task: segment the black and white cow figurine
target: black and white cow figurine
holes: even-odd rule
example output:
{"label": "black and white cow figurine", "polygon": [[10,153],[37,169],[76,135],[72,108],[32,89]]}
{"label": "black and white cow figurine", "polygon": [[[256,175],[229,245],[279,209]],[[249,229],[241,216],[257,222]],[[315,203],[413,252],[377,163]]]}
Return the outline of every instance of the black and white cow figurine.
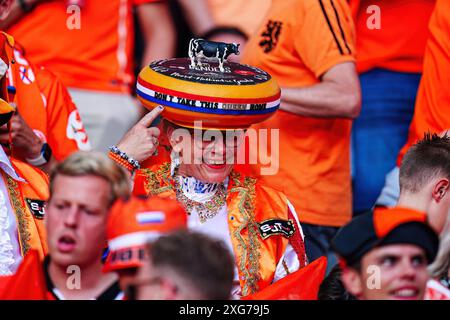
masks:
{"label": "black and white cow figurine", "polygon": [[202,66],[200,58],[217,58],[219,62],[219,68],[221,72],[224,72],[223,64],[231,54],[239,55],[239,44],[233,43],[229,44],[221,42],[217,42],[209,41],[202,39],[191,39],[189,46],[189,57],[191,61],[191,67]]}

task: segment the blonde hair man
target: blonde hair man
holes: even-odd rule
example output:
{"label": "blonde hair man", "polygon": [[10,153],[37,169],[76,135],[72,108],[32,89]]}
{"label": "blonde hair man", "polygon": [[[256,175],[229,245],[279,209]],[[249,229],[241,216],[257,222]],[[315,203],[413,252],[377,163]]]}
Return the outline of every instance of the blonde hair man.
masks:
{"label": "blonde hair man", "polygon": [[[116,275],[109,273],[103,275],[101,258],[103,251],[106,246],[106,223],[112,203],[119,197],[128,196],[131,190],[126,173],[104,155],[99,153],[78,152],[72,155],[56,167],[51,176],[50,189],[50,197],[46,210],[44,221],[47,235],[48,251],[41,269],[45,277],[46,299],[52,300],[73,299],[122,299],[123,295],[119,288]],[[21,298],[25,299],[34,294],[24,292]],[[28,274],[37,271],[33,270],[20,270]],[[21,281],[19,276],[16,281]]]}

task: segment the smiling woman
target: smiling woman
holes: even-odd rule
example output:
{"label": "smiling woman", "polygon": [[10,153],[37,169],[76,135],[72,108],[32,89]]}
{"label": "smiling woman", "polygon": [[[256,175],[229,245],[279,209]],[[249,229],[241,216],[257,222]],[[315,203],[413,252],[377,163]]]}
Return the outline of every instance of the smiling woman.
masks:
{"label": "smiling woman", "polygon": [[[201,61],[203,67],[211,67],[207,75],[190,66],[190,60],[185,58],[155,61],[141,72],[137,86],[138,96],[142,103],[152,111],[127,133],[117,146],[124,156],[133,158],[139,162],[139,167],[133,169],[134,181],[133,193],[137,195],[157,195],[174,199],[183,205],[188,214],[188,228],[221,240],[236,258],[233,294],[234,298],[254,293],[267,287],[272,283],[307,264],[301,227],[294,209],[283,193],[262,184],[257,180],[248,176],[234,164],[244,138],[245,130],[253,124],[268,118],[278,109],[280,90],[274,79],[263,70],[247,65],[225,62],[221,73],[218,62]],[[274,229],[262,238],[260,225],[268,221],[277,222],[289,226],[287,232],[278,232]],[[160,140],[162,145],[167,144],[171,156],[151,157],[157,146],[155,139]],[[157,129],[151,125],[159,114],[164,119]],[[236,103],[239,108],[231,108]]]}

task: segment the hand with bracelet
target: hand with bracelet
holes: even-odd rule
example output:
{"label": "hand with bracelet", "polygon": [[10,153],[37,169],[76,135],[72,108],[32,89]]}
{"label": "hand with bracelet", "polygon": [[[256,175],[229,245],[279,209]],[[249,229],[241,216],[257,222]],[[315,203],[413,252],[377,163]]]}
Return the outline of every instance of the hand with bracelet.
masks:
{"label": "hand with bracelet", "polygon": [[158,106],[150,112],[145,115],[140,121],[129,130],[117,145],[117,148],[129,158],[133,159],[140,163],[144,161],[155,153],[159,144],[160,129],[156,127],[150,127],[153,122],[164,109],[162,106]]}

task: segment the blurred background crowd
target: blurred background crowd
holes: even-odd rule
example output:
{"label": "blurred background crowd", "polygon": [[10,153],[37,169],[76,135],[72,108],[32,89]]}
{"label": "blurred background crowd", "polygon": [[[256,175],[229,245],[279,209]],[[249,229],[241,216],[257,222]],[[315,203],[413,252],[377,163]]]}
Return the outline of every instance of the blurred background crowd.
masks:
{"label": "blurred background crowd", "polygon": [[[151,245],[135,242],[141,229],[129,221],[109,222],[104,233],[95,231],[107,225],[106,213],[115,199],[131,194],[115,186],[118,180],[129,181],[129,177],[115,169],[100,155],[116,144],[139,161],[130,144],[117,144],[129,132],[136,134],[139,122],[147,113],[136,98],[135,85],[138,72],[154,60],[188,56],[189,41],[193,38],[239,44],[240,55],[229,56],[229,61],[253,65],[270,73],[281,86],[281,108],[271,119],[253,126],[258,129],[280,129],[279,172],[274,176],[259,176],[259,180],[286,194],[289,209],[298,219],[309,264],[325,256],[326,279],[316,279],[305,270],[297,279],[269,292],[283,292],[278,296],[255,296],[286,298],[287,292],[296,291],[290,298],[355,299],[423,298],[450,299],[449,275],[450,262],[448,216],[450,205],[450,140],[445,133],[450,126],[450,3],[446,0],[53,0],[2,0],[1,31],[2,82],[7,91],[3,97],[17,109],[0,129],[0,138],[3,148],[0,160],[4,179],[1,202],[5,213],[0,218],[5,221],[0,240],[0,272],[9,277],[20,267],[24,273],[27,267],[14,257],[26,255],[25,237],[44,242],[44,228],[49,236],[50,261],[46,249],[25,261],[30,265],[44,256],[45,291],[38,298],[144,298],[224,299],[248,295],[240,269],[238,274],[228,247],[193,232],[182,231],[159,239]],[[57,226],[75,224],[75,220],[58,221],[57,212],[72,204],[73,189],[89,203],[99,202],[94,214],[86,211],[85,239],[76,245],[91,246],[93,261],[66,261],[62,252],[73,250],[75,239]],[[54,264],[65,266],[75,264],[90,265],[93,271],[84,283],[90,290],[82,292],[65,289],[67,273]],[[139,197],[130,202],[115,203],[111,212],[127,210],[138,218],[139,206],[159,206],[169,217],[180,208],[169,209],[172,204],[139,203]],[[384,272],[376,295],[364,285],[369,265],[378,265]],[[302,271],[302,261],[291,264],[284,255],[274,272],[276,279],[295,274],[289,267]],[[18,186],[28,219],[20,220],[14,200],[11,186]],[[49,196],[47,225],[38,223],[32,232],[28,228],[44,209],[44,199]],[[31,190],[21,184],[21,178],[33,180],[38,187]],[[375,250],[396,245],[408,246],[382,254]],[[142,257],[148,255],[152,262],[137,270]],[[300,285],[310,276],[317,289]],[[47,183],[45,173],[50,174],[50,195],[43,191]],[[109,240],[109,253],[104,253],[103,236]],[[43,171],[35,171],[13,161],[19,161]],[[0,289],[13,286],[10,277]],[[128,265],[121,266],[120,261],[125,254]],[[441,238],[441,249],[437,254],[438,234]],[[18,234],[14,243],[7,234]],[[104,262],[95,260],[100,251]],[[152,230],[158,236],[167,230]],[[80,177],[90,177],[91,181],[79,181]],[[110,271],[118,271],[119,285],[116,277]],[[164,222],[171,231],[173,222]],[[153,215],[142,219],[160,219]]]}

